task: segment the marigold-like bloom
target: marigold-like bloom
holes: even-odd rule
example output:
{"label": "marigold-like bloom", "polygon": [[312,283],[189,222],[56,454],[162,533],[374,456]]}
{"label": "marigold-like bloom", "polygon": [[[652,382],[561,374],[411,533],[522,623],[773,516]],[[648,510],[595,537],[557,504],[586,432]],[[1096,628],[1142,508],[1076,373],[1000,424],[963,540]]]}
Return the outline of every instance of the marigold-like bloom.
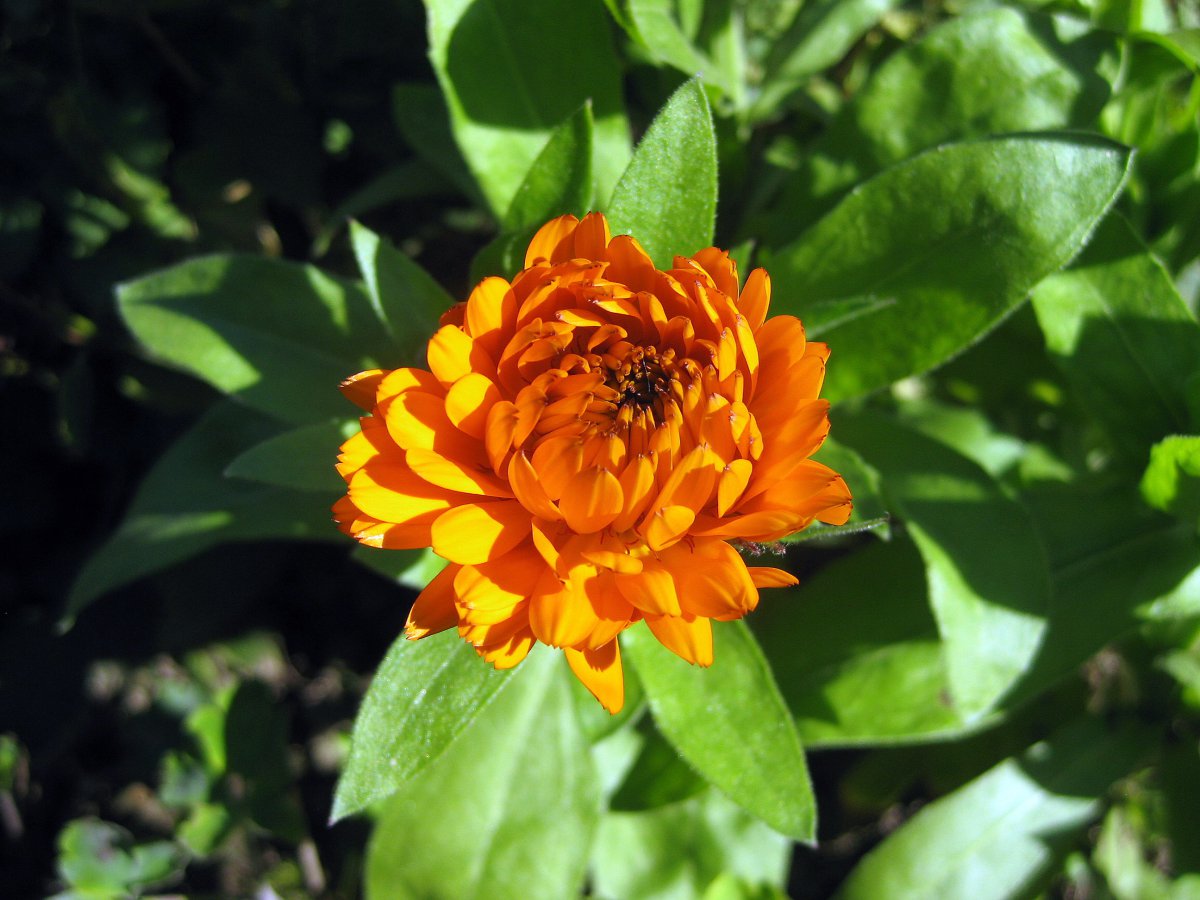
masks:
{"label": "marigold-like bloom", "polygon": [[624,703],[618,634],[642,618],[662,644],[689,662],[708,667],[713,660],[711,620],[736,620],[757,606],[758,588],[794,585],[796,578],[777,568],[747,565],[729,541],[776,541],[815,520],[841,525],[851,512],[851,497],[840,475],[809,458],[828,434],[828,401],[818,399],[829,348],[806,340],[800,320],[786,315],[767,319],[771,282],[763,269],[753,271],[740,291],[735,265],[725,252],[711,247],[660,272],[632,236],[612,237],[602,214],[560,217],[540,228],[514,281],[488,277],[446,314],[427,348],[428,368],[364,371],[341,385],[347,397],[370,413],[342,448],[338,467],[349,489],[333,508],[338,527],[364,544],[385,548],[432,548],[449,563],[416,600],[405,631],[412,640],[453,627],[498,669],[518,665],[536,640],[563,649],[573,671],[605,707],[615,713]]}

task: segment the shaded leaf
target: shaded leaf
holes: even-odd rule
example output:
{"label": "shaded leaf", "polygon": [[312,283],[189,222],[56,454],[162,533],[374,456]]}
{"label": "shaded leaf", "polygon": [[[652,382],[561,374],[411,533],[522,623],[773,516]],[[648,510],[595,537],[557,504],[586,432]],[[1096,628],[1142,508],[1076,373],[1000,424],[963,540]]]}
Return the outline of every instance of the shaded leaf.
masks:
{"label": "shaded leaf", "polygon": [[1176,516],[1187,522],[1200,523],[1200,437],[1176,435],[1166,438],[1151,449],[1150,462],[1141,481],[1142,497],[1153,507]]}
{"label": "shaded leaf", "polygon": [[882,473],[886,495],[902,517],[925,562],[930,602],[944,647],[950,694],[967,722],[988,711],[1023,674],[1038,651],[1050,602],[1050,584],[1046,557],[1027,513],[977,465],[944,445],[877,415],[839,416],[839,436],[860,451]]}
{"label": "shaded leaf", "polygon": [[376,364],[396,365],[397,355],[362,285],[332,277],[313,267],[249,256],[211,256],[192,260],[117,287],[119,308],[127,326],[158,360],[198,376],[225,393],[234,395],[250,406],[287,421],[303,424],[346,414],[346,405],[336,386],[347,376]]}
{"label": "shaded leaf", "polygon": [[300,493],[273,486],[222,477],[228,463],[246,451],[279,433],[282,425],[228,400],[215,406],[181,439],[164,454],[145,477],[119,528],[87,561],[70,591],[66,614],[72,618],[91,601],[109,590],[163,569],[225,541],[270,538],[344,540],[331,522],[327,504],[313,493]]}
{"label": "shaded leaf", "polygon": [[873,542],[859,552],[836,560],[798,588],[771,592],[750,619],[806,746],[881,744],[950,735],[963,730],[963,722],[949,700],[946,667],[935,621],[927,603],[923,561],[911,542],[898,536],[888,543]]}
{"label": "shaded leaf", "polygon": [[714,664],[709,670],[691,666],[662,646],[646,628],[636,628],[625,633],[627,652],[646,691],[653,714],[662,733],[696,771],[735,802],[777,830],[798,840],[812,841],[815,831],[815,808],[804,755],[793,722],[755,638],[741,621],[714,625]]}
{"label": "shaded leaf", "polygon": [[1046,279],[1033,291],[1033,305],[1051,354],[1064,371],[1077,397],[1107,429],[1117,448],[1141,461],[1148,445],[1169,434],[1190,429],[1186,385],[1189,376],[1200,371],[1200,326],[1177,292],[1169,275],[1157,260],[1149,254],[1122,218],[1111,215],[1100,227],[1090,245],[1070,269]]}
{"label": "shaded leaf", "polygon": [[356,221],[350,225],[351,243],[369,295],[391,345],[390,360],[388,367],[400,364],[423,364],[425,344],[438,328],[440,317],[455,302],[423,268],[387,241]]}
{"label": "shaded leaf", "polygon": [[1109,785],[1126,774],[1149,748],[1151,736],[1138,732],[1110,733],[1094,720],[1078,720],[1017,757],[1006,760],[960,789],[925,807],[862,860],[843,885],[839,896],[847,898],[957,896],[977,898],[1006,898],[1034,891],[1040,879],[1067,852],[1077,835],[1100,815]]}
{"label": "shaded leaf", "polygon": [[[875,390],[901,378],[930,369],[978,340],[1024,299],[1031,286],[1066,263],[1081,247],[1122,186],[1131,156],[1124,147],[1078,134],[1012,137],[940,147],[894,167],[858,188],[793,244],[770,256],[765,263],[775,282],[773,312],[801,315],[809,331],[835,349],[823,393],[835,402]],[[881,301],[848,318],[844,313],[848,297]]]}
{"label": "shaded leaf", "polygon": [[658,114],[638,146],[635,155],[614,190],[607,214],[614,234],[627,233],[635,237],[659,267],[669,267],[675,255],[690,255],[712,244],[717,195],[717,161],[715,136],[708,102],[698,78],[681,85]]}
{"label": "shaded leaf", "polygon": [[337,495],[346,485],[334,467],[338,446],[360,429],[356,420],[333,420],[287,431],[257,444],[235,457],[224,470],[224,476],[247,479],[280,487]]}

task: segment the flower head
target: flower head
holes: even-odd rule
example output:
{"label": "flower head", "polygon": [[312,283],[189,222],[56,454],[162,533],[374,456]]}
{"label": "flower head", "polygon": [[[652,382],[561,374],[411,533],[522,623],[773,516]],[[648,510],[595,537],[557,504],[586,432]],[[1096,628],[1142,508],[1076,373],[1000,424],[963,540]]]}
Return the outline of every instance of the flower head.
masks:
{"label": "flower head", "polygon": [[817,520],[840,525],[850,515],[851,497],[840,475],[810,458],[828,433],[828,402],[818,398],[829,348],[807,340],[798,318],[767,317],[771,282],[763,269],[753,271],[740,291],[735,265],[725,252],[711,247],[660,272],[631,236],[612,237],[602,214],[560,217],[541,227],[529,246],[523,270],[511,281],[488,277],[446,314],[427,348],[428,368],[364,371],[343,383],[344,394],[370,413],[342,448],[338,468],[349,490],[333,509],[340,528],[364,544],[386,548],[432,548],[449,563],[416,600],[405,630],[414,639],[453,627],[498,669],[517,665],[537,640],[564,650],[572,670],[608,710],[620,710],[624,689],[617,635],[642,618],[659,641],[689,662],[707,667],[713,660],[711,620],[736,620],[757,606],[759,588],[794,585],[795,577],[777,568],[747,565],[729,541],[775,541]]}

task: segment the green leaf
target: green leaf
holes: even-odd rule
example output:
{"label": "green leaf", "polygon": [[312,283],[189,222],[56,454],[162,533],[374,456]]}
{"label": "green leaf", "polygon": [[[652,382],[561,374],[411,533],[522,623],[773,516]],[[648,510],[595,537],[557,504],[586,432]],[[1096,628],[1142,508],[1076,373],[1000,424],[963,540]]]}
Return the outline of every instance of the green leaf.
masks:
{"label": "green leaf", "polygon": [[[1122,186],[1131,157],[1127,148],[1080,134],[1012,137],[941,147],[898,165],[861,186],[794,243],[765,260],[775,283],[773,311],[801,315],[813,336],[829,342],[835,354],[825,382],[824,394],[835,402],[863,394],[938,365],[982,337],[1023,300],[1032,286],[1067,262],[1079,250]],[[847,317],[846,301],[864,299],[870,303]]]}
{"label": "green leaf", "polygon": [[430,548],[407,550],[385,550],[360,544],[351,553],[350,557],[383,577],[420,592],[446,565],[446,560],[436,555]]}
{"label": "green leaf", "polygon": [[93,818],[72,820],[61,832],[58,839],[58,869],[60,876],[80,895],[96,898],[119,898],[141,893],[145,889],[172,881],[182,873],[184,862],[180,849],[167,840],[134,845],[128,832],[113,824]]}
{"label": "green leaf", "polygon": [[1166,438],[1151,449],[1150,462],[1141,482],[1142,496],[1151,506],[1194,524],[1200,524],[1200,436],[1183,436],[1177,435]]}
{"label": "green leaf", "polygon": [[751,620],[806,747],[880,744],[951,735],[963,730],[963,723],[949,699],[946,667],[935,621],[927,603],[923,562],[912,542],[897,536],[887,543],[874,541],[862,550],[831,563],[798,588],[767,592]]}
{"label": "green leaf", "polygon": [[1046,279],[1033,290],[1033,306],[1046,339],[1048,350],[1064,371],[1075,395],[1108,430],[1117,449],[1141,461],[1148,445],[1172,433],[1189,430],[1188,398],[1184,387],[1190,374],[1200,372],[1200,325],[1177,293],[1171,278],[1120,217],[1111,216],[1099,227],[1091,244],[1070,269]]}
{"label": "green leaf", "polygon": [[[568,691],[569,674],[560,653],[537,647],[508,679],[511,685],[471,723],[471,728],[448,752],[414,779],[384,807],[368,849],[365,881],[367,898],[446,897],[487,900],[551,900],[578,895],[601,803],[598,779]],[[430,702],[440,704],[447,700],[430,684]],[[474,712],[470,706],[457,712]]]}
{"label": "green leaf", "polygon": [[425,270],[383,238],[357,222],[352,222],[350,228],[351,243],[371,301],[392,345],[391,358],[400,360],[405,364],[423,363],[426,343],[439,327],[440,316],[455,302]]}
{"label": "green leaf", "polygon": [[1200,613],[1200,546],[1195,531],[1147,509],[1133,486],[1124,481],[1111,485],[1083,481],[1065,485],[1045,484],[1021,497],[1031,512],[1050,557],[1053,580],[1053,595],[1045,638],[1032,666],[1005,701],[1011,708],[1041,694],[1049,686],[1075,672],[1079,666],[1101,648],[1133,630],[1143,619],[1185,617]]}
{"label": "green leaf", "polygon": [[606,197],[629,156],[629,129],[622,107],[620,73],[607,19],[600,5],[590,2],[573,5],[568,15],[556,0],[425,0],[431,61],[443,91],[456,141],[493,211],[498,215],[508,209],[523,179],[555,128],[590,98],[595,119],[595,169],[598,197]]}
{"label": "green leaf", "polygon": [[355,722],[349,758],[336,789],[331,820],[335,822],[397,792],[445,753],[509,683],[509,673],[496,671],[479,657],[453,630],[417,641],[398,638],[376,672]]}
{"label": "green leaf", "polygon": [[293,782],[288,759],[288,713],[261,681],[243,681],[235,690],[226,713],[224,729],[226,771],[238,775],[241,786],[235,804],[260,827],[290,842],[299,843],[307,834],[303,813],[293,789]]}
{"label": "green leaf", "polygon": [[709,669],[691,666],[662,646],[646,628],[627,631],[625,646],[649,698],[651,710],[662,733],[694,769],[736,803],[782,833],[802,841],[814,840],[816,811],[804,755],[793,722],[756,640],[742,622],[714,624],[714,665]]}
{"label": "green leaf", "polygon": [[502,229],[508,233],[537,227],[556,216],[571,213],[581,216],[589,210],[593,195],[593,127],[592,106],[590,100],[552,132],[548,141],[533,163],[516,193],[502,221]]}
{"label": "green leaf", "polygon": [[224,476],[245,479],[295,490],[335,494],[344,491],[345,484],[334,467],[339,445],[359,430],[358,421],[344,419],[309,425],[290,430],[257,444],[235,457],[224,470]]}
{"label": "green leaf", "polygon": [[602,820],[594,845],[591,867],[594,890],[600,897],[627,898],[650,897],[698,897],[722,873],[731,873],[752,884],[764,884],[780,888],[785,885],[792,843],[711,789],[699,797],[646,812],[608,814]]}
{"label": "green leaf", "polygon": [[843,885],[840,898],[970,897],[984,900],[1033,894],[1042,878],[1069,849],[1079,833],[1100,815],[1108,787],[1128,772],[1148,749],[1151,736],[1138,732],[1108,732],[1094,720],[1079,720],[1065,727],[1018,757],[1007,759],[957,791],[925,807],[862,860]]}
{"label": "green leaf", "polygon": [[899,4],[899,0],[818,0],[818,2],[806,3],[788,30],[773,46],[764,68],[767,75],[752,108],[752,118],[761,119],[777,114],[781,103],[792,93],[801,87],[809,77],[838,62],[867,31],[875,26],[885,13]]}
{"label": "green leaf", "polygon": [[[86,562],[68,596],[67,616],[73,619],[88,603],[107,591],[163,569],[226,541],[270,538],[344,540],[331,522],[327,504],[315,495],[224,477],[223,473],[231,460],[280,432],[281,425],[229,400],[213,407],[195,426],[160,458],[144,479],[118,530]],[[326,448],[324,459],[332,464],[337,446]]]}
{"label": "green leaf", "polygon": [[[684,31],[673,13],[673,7],[678,5],[670,0],[628,0],[628,14],[632,24],[631,32],[650,52],[657,62],[668,64],[688,76],[697,76],[704,82],[715,86],[728,96],[735,96],[741,87],[705,54]],[[728,19],[729,8],[723,8]]]}
{"label": "green leaf", "polygon": [[839,416],[839,437],[857,449],[882,474],[886,493],[894,509],[900,513],[925,562],[930,601],[943,643],[951,697],[966,722],[985,714],[1023,674],[1035,656],[1044,633],[1051,598],[1047,559],[1027,513],[973,462],[940,443],[877,415]]}
{"label": "green leaf", "polygon": [[392,94],[392,112],[397,128],[420,159],[442,175],[472,201],[481,203],[485,202],[456,142],[445,100],[436,85],[424,82],[407,82],[395,85]]}
{"label": "green leaf", "polygon": [[361,370],[380,364],[395,366],[398,355],[362,286],[330,276],[313,267],[255,257],[213,256],[192,260],[117,287],[121,316],[134,335],[163,363],[192,373],[222,391],[263,412],[300,425],[346,414],[347,405],[336,388],[341,380]]}
{"label": "green leaf", "polygon": [[[665,740],[657,728],[648,726],[641,729],[644,739],[628,773],[609,801],[610,808],[615,811],[634,811],[650,809],[685,800],[707,789],[708,785],[679,755],[672,745]],[[643,719],[641,724],[645,726],[649,719]]]}
{"label": "green leaf", "polygon": [[[1059,21],[1037,13],[1002,7],[973,11],[945,22],[919,41],[903,46],[878,67],[862,90],[839,112],[786,187],[768,231],[773,241],[789,239],[828,207],[838,194],[893,164],[940,144],[1008,132],[1094,127],[1094,120],[1111,93],[1109,82],[1099,73],[1108,55],[1115,55],[1113,37],[1096,32],[1072,33]],[[841,44],[823,37],[826,27],[848,36],[847,25],[862,27],[886,5],[882,0],[857,0],[851,3],[832,1],[806,5],[797,22],[815,20],[796,53],[800,72],[826,59],[825,53]],[[771,70],[786,88],[789,70],[781,60]],[[780,82],[770,79],[764,87],[766,103]]]}
{"label": "green leaf", "polygon": [[669,267],[675,255],[689,255],[712,245],[717,196],[717,162],[715,137],[709,104],[699,80],[694,78],[678,88],[655,118],[613,193],[608,213],[613,232],[632,234],[659,267]]}

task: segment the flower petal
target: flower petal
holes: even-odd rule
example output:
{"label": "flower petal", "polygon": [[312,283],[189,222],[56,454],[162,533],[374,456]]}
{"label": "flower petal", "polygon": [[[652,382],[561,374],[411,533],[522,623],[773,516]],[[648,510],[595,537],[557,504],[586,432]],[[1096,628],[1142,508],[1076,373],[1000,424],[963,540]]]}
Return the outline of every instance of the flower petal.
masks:
{"label": "flower petal", "polygon": [[460,567],[454,564],[448,564],[429,584],[416,599],[408,617],[405,627],[406,636],[413,641],[458,625],[459,619],[455,604],[454,580]]}
{"label": "flower petal", "polygon": [[504,481],[485,468],[475,464],[463,463],[430,450],[415,448],[405,452],[406,461],[414,473],[427,482],[456,492],[497,497],[512,497],[512,492]]}
{"label": "flower petal", "polygon": [[579,680],[610,713],[615,714],[622,710],[624,699],[623,673],[618,642],[614,640],[597,649],[585,649],[581,651],[568,648],[564,652],[571,669]]}
{"label": "flower petal", "polygon": [[433,522],[431,532],[433,549],[437,554],[450,561],[468,565],[480,564],[502,555],[530,536],[531,520],[529,513],[516,500],[462,504],[446,511]]}
{"label": "flower petal", "polygon": [[582,534],[599,531],[611,524],[622,511],[623,497],[621,486],[617,478],[605,468],[596,467],[581,471],[569,481],[559,501],[559,510],[570,528],[577,533]]}
{"label": "flower petal", "polygon": [[778,568],[761,566],[747,566],[753,584],[758,588],[769,587],[790,587],[799,583],[799,579],[791,573]]}
{"label": "flower petal", "polygon": [[710,620],[702,616],[685,616],[647,616],[646,621],[651,631],[662,644],[687,662],[704,667],[710,666],[713,661],[713,640]]}
{"label": "flower petal", "polygon": [[445,399],[445,407],[448,419],[459,429],[473,438],[480,439],[484,437],[489,412],[494,405],[501,400],[501,395],[493,382],[482,374],[471,372],[456,381],[447,392]]}
{"label": "flower petal", "polygon": [[377,390],[387,373],[384,369],[372,369],[358,373],[340,383],[339,388],[345,397],[369,413],[375,407]]}

